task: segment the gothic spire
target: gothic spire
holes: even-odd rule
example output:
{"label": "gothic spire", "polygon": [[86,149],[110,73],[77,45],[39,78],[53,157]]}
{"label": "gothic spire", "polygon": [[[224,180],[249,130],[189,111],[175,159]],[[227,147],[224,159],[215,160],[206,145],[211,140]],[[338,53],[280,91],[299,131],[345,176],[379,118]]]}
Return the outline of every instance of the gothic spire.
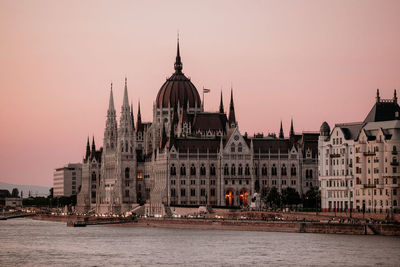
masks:
{"label": "gothic spire", "polygon": [[282,119],[281,122],[280,127],[279,138],[282,139],[284,138],[283,126],[282,125]]}
{"label": "gothic spire", "polygon": [[376,98],[376,102],[380,102],[379,88],[377,89]]}
{"label": "gothic spire", "polygon": [[290,136],[291,137],[295,135],[294,131],[293,122],[293,118],[291,119],[291,123],[290,134],[289,132]]}
{"label": "gothic spire", "polygon": [[93,135],[92,142],[92,154],[94,154],[96,150],[95,141],[94,142],[94,137]]}
{"label": "gothic spire", "polygon": [[141,124],[141,112],[140,105],[140,101],[139,99],[138,106],[138,110],[137,119],[139,124],[139,120]]}
{"label": "gothic spire", "polygon": [[87,139],[86,152],[85,159],[87,160],[89,158],[90,154],[90,150],[89,135]]}
{"label": "gothic spire", "polygon": [[133,130],[135,130],[134,119],[133,109],[133,105],[131,102],[131,109],[130,114],[131,112],[131,118]]}
{"label": "gothic spire", "polygon": [[222,90],[221,91],[220,104],[219,109],[219,113],[224,113],[223,99]]}
{"label": "gothic spire", "polygon": [[128,93],[127,90],[127,79],[125,76],[125,82],[124,91],[123,106],[128,107],[129,107]]}
{"label": "gothic spire", "polygon": [[140,99],[138,102],[138,109],[137,118],[136,131],[142,131],[142,123],[141,116],[140,103]]}
{"label": "gothic spire", "polygon": [[113,84],[111,83],[110,95],[109,102],[109,106],[108,110],[109,112],[115,110],[114,105],[113,93],[112,88]]}
{"label": "gothic spire", "polygon": [[177,73],[181,73],[183,66],[182,62],[181,61],[180,53],[179,42],[179,35],[178,33],[177,44],[177,50],[176,61],[174,65],[175,71]]}
{"label": "gothic spire", "polygon": [[231,97],[230,101],[229,118],[229,125],[232,126],[232,125],[236,126],[236,122],[235,113],[233,97],[233,91],[231,87]]}

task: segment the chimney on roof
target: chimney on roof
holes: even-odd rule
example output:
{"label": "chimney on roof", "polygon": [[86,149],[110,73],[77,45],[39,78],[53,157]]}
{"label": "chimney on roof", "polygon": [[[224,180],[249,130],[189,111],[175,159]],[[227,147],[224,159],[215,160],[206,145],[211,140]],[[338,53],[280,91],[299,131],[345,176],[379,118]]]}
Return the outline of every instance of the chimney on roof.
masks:
{"label": "chimney on roof", "polygon": [[396,89],[394,89],[394,93],[393,100],[394,103],[397,103],[397,94]]}

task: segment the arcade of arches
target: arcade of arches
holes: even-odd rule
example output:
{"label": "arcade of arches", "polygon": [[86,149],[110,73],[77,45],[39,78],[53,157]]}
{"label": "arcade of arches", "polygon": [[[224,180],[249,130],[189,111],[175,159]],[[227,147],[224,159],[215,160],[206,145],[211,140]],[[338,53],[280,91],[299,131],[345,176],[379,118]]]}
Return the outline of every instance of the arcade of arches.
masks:
{"label": "arcade of arches", "polygon": [[[228,189],[230,190],[226,191],[225,198],[225,202],[226,206],[234,206],[235,204],[235,197],[234,192],[232,189]],[[247,190],[244,189],[240,191],[239,198],[239,202],[241,206],[246,206],[249,204],[248,201],[248,194]]]}

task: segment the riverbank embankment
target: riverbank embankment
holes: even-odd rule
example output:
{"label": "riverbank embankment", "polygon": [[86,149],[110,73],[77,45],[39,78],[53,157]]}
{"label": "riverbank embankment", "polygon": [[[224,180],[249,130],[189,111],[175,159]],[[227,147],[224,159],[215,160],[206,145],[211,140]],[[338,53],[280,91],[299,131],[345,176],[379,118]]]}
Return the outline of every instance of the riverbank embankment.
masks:
{"label": "riverbank embankment", "polygon": [[205,218],[201,219],[195,218],[139,218],[135,220],[123,218],[84,217],[75,215],[69,216],[39,215],[32,218],[38,220],[44,220],[61,222],[76,221],[80,221],[85,220],[88,225],[113,224],[130,227],[157,227],[162,228],[185,229],[214,230],[254,231],[273,232],[306,233],[335,234],[358,235],[373,235],[400,236],[400,225],[396,224],[384,224],[376,223],[372,224],[360,223],[343,223],[321,222],[293,221],[273,221],[251,220],[209,219]]}

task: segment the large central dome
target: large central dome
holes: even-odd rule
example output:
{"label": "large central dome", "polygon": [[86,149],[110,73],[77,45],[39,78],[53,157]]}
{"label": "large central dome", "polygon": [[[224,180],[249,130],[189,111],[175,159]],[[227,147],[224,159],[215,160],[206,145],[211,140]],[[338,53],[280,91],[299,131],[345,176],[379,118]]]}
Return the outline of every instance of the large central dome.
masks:
{"label": "large central dome", "polygon": [[182,71],[182,65],[179,48],[179,41],[177,47],[177,52],[176,61],[174,65],[175,73],[169,78],[165,82],[160,89],[157,95],[156,102],[157,108],[166,108],[170,107],[172,108],[179,103],[179,105],[183,106],[189,104],[189,108],[200,107],[201,105],[201,100],[198,92],[196,88],[190,80],[190,79],[185,76]]}

